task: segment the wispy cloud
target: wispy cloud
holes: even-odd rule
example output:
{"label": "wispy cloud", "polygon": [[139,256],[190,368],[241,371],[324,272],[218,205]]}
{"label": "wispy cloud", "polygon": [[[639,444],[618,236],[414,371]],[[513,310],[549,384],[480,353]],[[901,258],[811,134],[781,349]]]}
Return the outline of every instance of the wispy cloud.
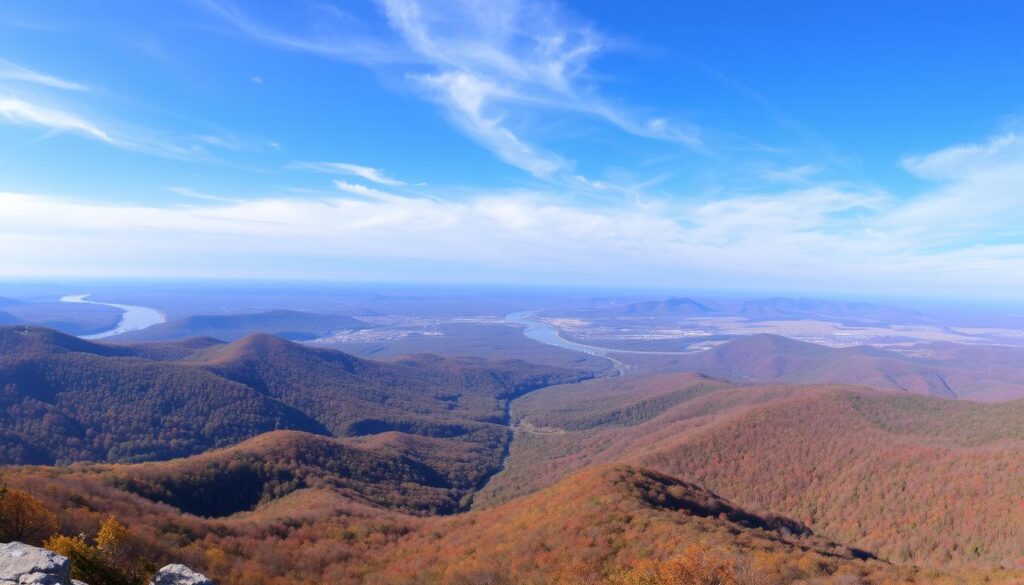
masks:
{"label": "wispy cloud", "polygon": [[16,64],[4,59],[0,59],[0,79],[15,81],[44,86],[55,89],[71,91],[85,91],[90,90],[88,86],[36,71]]}
{"label": "wispy cloud", "polygon": [[95,124],[83,118],[62,110],[47,107],[10,97],[0,97],[0,119],[12,124],[38,126],[52,132],[70,132],[82,135],[110,144],[115,144],[115,141],[108,132],[102,129]]}
{"label": "wispy cloud", "polygon": [[952,146],[930,154],[908,156],[903,159],[903,166],[910,172],[925,179],[950,179],[970,173],[1019,160],[1024,149],[1024,141],[1019,135],[1010,133],[995,137],[983,144],[965,144]]}
{"label": "wispy cloud", "polygon": [[335,18],[337,26],[342,26],[346,30],[337,30],[322,16],[335,17],[346,14],[337,9],[321,11],[312,30],[304,33],[293,33],[282,31],[254,20],[244,11],[228,0],[198,0],[202,5],[239,31],[264,44],[290,50],[306,52],[336,59],[368,65],[377,65],[386,63],[409,62],[411,54],[399,44],[385,41],[366,35],[357,34],[350,30],[351,21],[346,18]]}
{"label": "wispy cloud", "polygon": [[438,69],[436,73],[411,76],[433,90],[428,95],[442,103],[458,127],[480,143],[494,151],[502,160],[547,179],[571,166],[559,156],[527,143],[508,122],[521,109],[547,108],[557,110],[571,110],[599,118],[633,135],[694,145],[700,142],[695,130],[682,128],[665,118],[640,119],[601,98],[589,73],[590,64],[606,47],[606,40],[588,24],[574,21],[552,4],[519,0],[499,0],[487,3],[468,2],[432,3],[415,0],[381,0],[390,23],[412,49]]}
{"label": "wispy cloud", "polygon": [[166,188],[167,191],[178,195],[184,197],[206,201],[229,202],[240,202],[244,200],[240,198],[211,194],[198,191],[187,187],[174,186]]}
{"label": "wispy cloud", "polygon": [[1024,139],[1019,134],[1011,133],[993,137],[984,143],[955,145],[929,154],[906,157],[903,162],[905,167],[915,175],[937,182],[927,196],[916,198],[888,219],[888,225],[938,249],[944,249],[969,242],[979,247],[1024,239],[1024,208],[1021,204],[1022,188],[1024,184]]}
{"label": "wispy cloud", "polygon": [[495,97],[501,94],[501,89],[491,82],[463,72],[454,72],[419,77],[445,107],[452,121],[469,136],[490,149],[503,161],[523,169],[538,177],[550,178],[561,171],[569,170],[570,165],[558,155],[528,144],[503,124],[502,115],[496,114],[488,115],[485,110]]}
{"label": "wispy cloud", "polygon": [[237,152],[248,151],[257,151],[269,149],[279,150],[280,146],[275,142],[256,137],[242,136],[231,133],[223,133],[219,134],[195,134],[191,138],[204,145],[219,149]]}
{"label": "wispy cloud", "polygon": [[188,139],[176,136],[170,136],[147,128],[136,128],[126,129],[125,125],[113,125],[100,122],[71,111],[62,105],[51,105],[50,99],[43,103],[8,95],[0,95],[0,123],[42,128],[46,137],[65,133],[78,135],[117,148],[177,160],[204,161],[215,160],[203,146],[217,146],[228,149],[231,145],[220,138],[211,136]]}
{"label": "wispy cloud", "polygon": [[793,183],[801,183],[805,182],[813,176],[821,172],[821,168],[815,165],[810,164],[786,168],[766,168],[761,173],[761,177],[768,181],[774,182]]}
{"label": "wispy cloud", "polygon": [[[967,295],[1015,296],[1024,284],[1024,211],[1019,209],[1019,185],[1024,184],[1024,150],[1011,148],[1006,136],[973,147],[955,147],[920,156],[942,180],[936,188],[902,198],[883,191],[819,185],[758,194],[721,194],[712,200],[648,198],[604,204],[568,200],[556,192],[528,191],[478,193],[455,200],[403,195],[343,180],[333,181],[337,193],[235,200],[178,189],[178,193],[197,200],[197,204],[170,206],[123,205],[9,193],[0,195],[0,246],[20,245],[25,257],[0,256],[0,274],[75,273],[67,250],[89,254],[88,271],[145,270],[154,255],[173,243],[179,257],[193,251],[212,264],[246,266],[248,276],[315,276],[357,262],[374,264],[375,275],[397,274],[412,261],[428,267],[455,266],[449,277],[526,280],[538,274],[558,274],[567,281],[588,282],[630,281],[635,283],[686,284],[705,279],[719,286],[812,287],[851,291],[918,292],[925,290]],[[163,268],[167,275],[203,275],[184,263]],[[120,259],[106,268],[94,264],[107,257]]]}
{"label": "wispy cloud", "polygon": [[343,192],[382,201],[394,201],[404,199],[404,197],[362,185],[339,180],[335,180],[333,183],[336,189]]}
{"label": "wispy cloud", "polygon": [[311,170],[328,173],[356,176],[375,183],[392,187],[407,186],[407,182],[388,177],[382,169],[350,163],[338,162],[296,162],[289,165],[291,168]]}
{"label": "wispy cloud", "polygon": [[[388,24],[397,38],[376,38],[326,26],[306,35],[281,31],[259,23],[231,3],[215,0],[205,0],[204,4],[238,30],[261,42],[372,66],[403,66],[404,72],[425,97],[440,104],[451,122],[471,139],[494,152],[499,159],[544,179],[570,177],[572,162],[538,144],[530,136],[532,114],[538,111],[569,111],[601,120],[630,134],[692,146],[701,145],[700,133],[694,126],[677,123],[663,116],[641,116],[602,97],[590,69],[593,61],[608,48],[609,42],[589,24],[573,18],[554,4],[525,0],[426,2],[419,0],[379,0]],[[343,18],[334,24],[345,29]]]}

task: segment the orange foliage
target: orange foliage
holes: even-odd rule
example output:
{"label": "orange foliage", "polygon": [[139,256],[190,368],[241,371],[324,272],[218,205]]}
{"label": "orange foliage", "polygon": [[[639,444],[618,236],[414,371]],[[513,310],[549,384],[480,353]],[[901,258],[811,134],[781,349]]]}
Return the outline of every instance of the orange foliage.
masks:
{"label": "orange foliage", "polygon": [[16,489],[3,488],[3,492],[0,492],[0,542],[20,541],[31,544],[39,544],[55,532],[58,526],[56,515],[45,507],[41,501],[24,491]]}

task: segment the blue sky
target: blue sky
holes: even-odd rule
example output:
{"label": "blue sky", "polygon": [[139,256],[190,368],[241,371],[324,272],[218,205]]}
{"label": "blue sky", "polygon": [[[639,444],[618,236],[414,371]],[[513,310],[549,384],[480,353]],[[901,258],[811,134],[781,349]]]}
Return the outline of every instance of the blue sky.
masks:
{"label": "blue sky", "polygon": [[375,2],[42,2],[11,0],[0,5],[0,246],[0,273],[9,277],[222,277],[659,286],[1015,298],[1024,281],[1024,145],[1020,119],[1024,102],[1024,4],[1005,0],[971,6],[962,2],[580,2],[379,0]]}

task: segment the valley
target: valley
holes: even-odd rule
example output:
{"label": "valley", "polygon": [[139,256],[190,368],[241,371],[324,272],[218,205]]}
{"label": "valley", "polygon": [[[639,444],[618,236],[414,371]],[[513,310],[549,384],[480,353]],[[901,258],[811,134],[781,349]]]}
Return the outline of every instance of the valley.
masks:
{"label": "valley", "polygon": [[[685,566],[717,571],[735,585],[770,583],[1012,583],[1024,576],[1016,544],[1024,518],[1004,504],[1024,492],[1018,461],[1024,460],[1024,347],[943,341],[834,347],[766,333],[678,337],[682,350],[573,342],[573,321],[530,311],[469,315],[359,315],[272,309],[260,312],[185,316],[97,341],[21,324],[0,329],[0,478],[61,514],[61,529],[93,534],[106,514],[125,520],[139,553],[160,562],[180,559],[226,583],[480,583],[626,583]],[[861,320],[878,308],[856,307]]]}

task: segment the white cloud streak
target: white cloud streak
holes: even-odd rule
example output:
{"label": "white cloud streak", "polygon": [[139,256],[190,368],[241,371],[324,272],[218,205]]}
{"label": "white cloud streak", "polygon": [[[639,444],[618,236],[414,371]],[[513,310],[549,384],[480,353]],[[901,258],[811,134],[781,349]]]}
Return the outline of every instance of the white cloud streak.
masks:
{"label": "white cloud streak", "polygon": [[[884,192],[816,186],[759,195],[731,195],[708,201],[651,200],[600,206],[569,203],[553,193],[513,192],[482,194],[455,201],[401,195],[336,179],[337,197],[207,201],[200,204],[167,207],[88,203],[71,199],[8,193],[0,195],[0,246],[28,251],[0,259],[1,274],[76,273],[68,252],[95,274],[152,269],[152,258],[174,246],[176,256],[245,267],[247,276],[321,276],[357,263],[371,263],[380,274],[395,275],[411,262],[425,267],[458,266],[444,274],[529,281],[539,274],[559,274],[563,281],[652,284],[712,283],[716,286],[792,287],[804,285],[850,292],[940,292],[977,296],[1013,296],[1024,286],[1024,211],[1019,210],[1020,185],[1024,184],[1024,152],[1008,153],[998,137],[972,151],[973,159],[936,152],[929,172],[946,177],[954,167],[962,173],[919,195],[905,200]],[[185,262],[160,268],[168,275],[203,276]]]}
{"label": "white cloud streak", "polygon": [[325,35],[320,31],[314,36],[286,33],[257,23],[238,8],[224,1],[205,0],[204,4],[238,30],[263,43],[372,66],[405,66],[405,74],[428,98],[440,104],[455,127],[508,163],[543,179],[567,178],[573,164],[529,139],[532,114],[539,110],[568,111],[600,119],[630,134],[693,146],[702,144],[697,130],[661,117],[640,117],[602,98],[589,71],[592,61],[608,48],[606,40],[589,25],[575,21],[553,5],[532,0],[452,1],[378,0],[396,39],[371,39],[354,33]]}
{"label": "white cloud streak", "polygon": [[26,83],[43,86],[55,89],[70,91],[86,91],[90,89],[82,84],[66,80],[30,69],[21,66],[4,59],[0,59],[0,79]]}
{"label": "white cloud streak", "polygon": [[[373,66],[387,63],[408,62],[411,57],[408,51],[397,44],[385,42],[368,36],[355,34],[349,30],[338,32],[327,26],[323,20],[317,21],[316,33],[300,34],[290,34],[262,24],[251,18],[243,11],[227,0],[199,0],[201,4],[230,24],[240,32],[264,44],[289,50],[305,52],[331,58]],[[337,13],[336,9],[327,14]]]}
{"label": "white cloud streak", "polygon": [[[121,128],[110,127],[58,106],[38,103],[17,97],[0,95],[0,124],[35,127],[45,130],[45,137],[63,133],[74,134],[125,150],[178,160],[202,161],[213,160],[203,145],[214,146],[212,141],[196,136],[191,143],[175,137],[167,137],[145,129],[127,132]],[[226,142],[215,145],[227,149]]]}
{"label": "white cloud streak", "polygon": [[110,144],[116,143],[108,132],[89,121],[67,112],[42,106],[11,97],[0,97],[0,119],[12,124],[37,126],[42,127],[52,132],[72,132]]}
{"label": "white cloud streak", "polygon": [[292,168],[311,170],[327,173],[340,174],[355,176],[382,185],[394,187],[408,186],[407,182],[391,178],[381,169],[351,163],[337,162],[298,162],[288,165]]}

